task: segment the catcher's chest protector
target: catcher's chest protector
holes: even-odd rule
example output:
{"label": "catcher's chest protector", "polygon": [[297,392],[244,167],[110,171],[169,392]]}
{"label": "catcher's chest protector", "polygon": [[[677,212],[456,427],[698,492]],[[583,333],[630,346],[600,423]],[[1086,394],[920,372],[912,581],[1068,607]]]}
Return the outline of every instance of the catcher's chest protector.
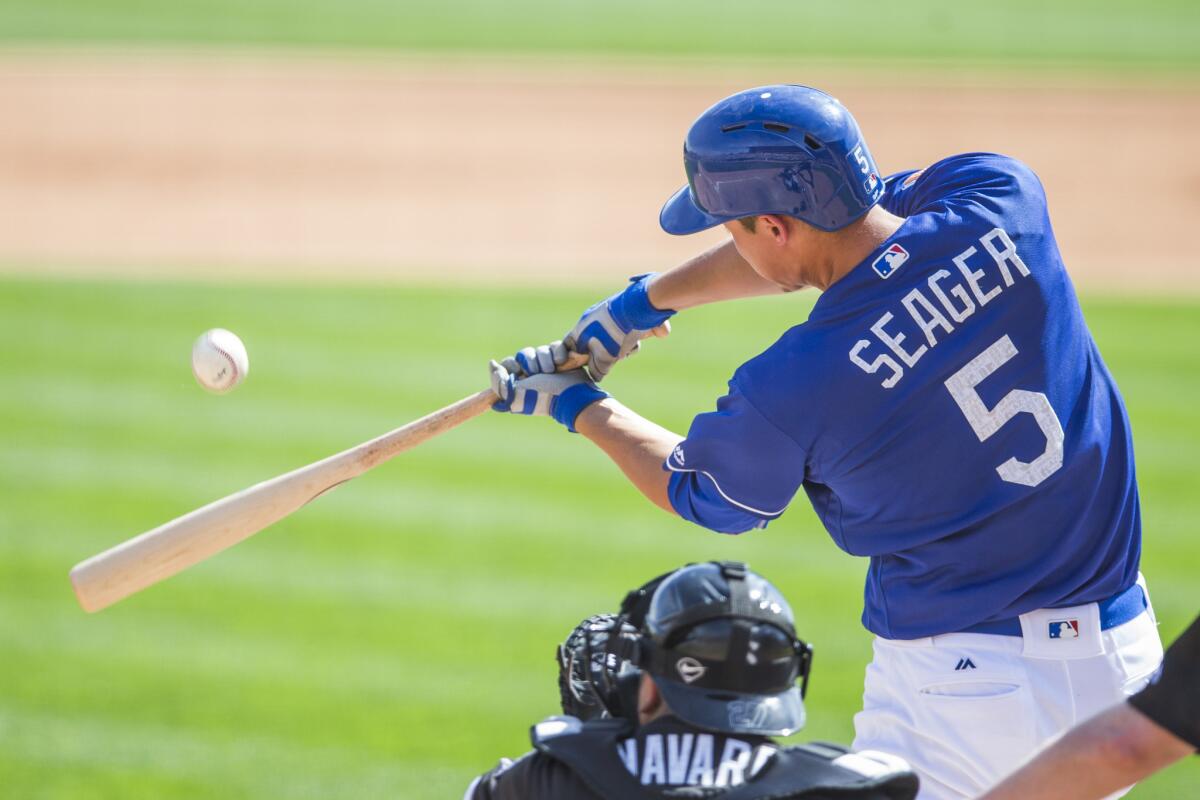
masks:
{"label": "catcher's chest protector", "polygon": [[719,798],[723,800],[885,800],[911,800],[916,796],[918,781],[912,772],[897,772],[868,776],[834,763],[835,759],[848,753],[846,748],[821,744],[779,748],[751,780],[731,788],[688,786],[656,787],[643,785],[622,759],[620,745],[631,737],[630,724],[621,720],[601,720],[582,723],[572,718],[552,718],[532,728],[531,736],[534,748],[569,768],[598,795],[606,800],[661,800],[665,797],[680,798]]}

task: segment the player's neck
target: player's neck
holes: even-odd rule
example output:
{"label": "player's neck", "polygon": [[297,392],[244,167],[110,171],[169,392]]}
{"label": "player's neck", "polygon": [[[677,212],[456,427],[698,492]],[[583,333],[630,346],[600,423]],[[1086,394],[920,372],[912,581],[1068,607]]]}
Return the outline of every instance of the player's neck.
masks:
{"label": "player's neck", "polygon": [[876,205],[861,220],[839,231],[819,234],[807,245],[810,276],[807,283],[823,291],[827,289],[851,271],[893,234],[906,221]]}
{"label": "player's neck", "polygon": [[644,725],[671,714],[665,703],[661,703],[649,711],[639,710],[638,719],[639,725]]}

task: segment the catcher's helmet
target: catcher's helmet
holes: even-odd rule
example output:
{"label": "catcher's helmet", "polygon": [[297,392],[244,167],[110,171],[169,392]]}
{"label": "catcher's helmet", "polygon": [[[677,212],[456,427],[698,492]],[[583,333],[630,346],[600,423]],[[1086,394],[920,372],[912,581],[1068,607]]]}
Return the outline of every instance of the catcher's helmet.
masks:
{"label": "catcher's helmet", "polygon": [[689,129],[683,148],[688,183],[661,208],[660,225],[670,234],[689,234],[741,217],[762,214],[790,215],[824,231],[838,230],[864,215],[883,196],[884,186],[854,118],[838,100],[820,90],[798,85],[771,85],[743,91],[722,100],[704,112]]}
{"label": "catcher's helmet", "polygon": [[739,562],[691,564],[667,576],[655,590],[646,613],[636,661],[653,677],[670,710],[678,717],[698,727],[720,732],[785,736],[803,727],[805,716],[803,701],[813,650],[795,636],[793,613],[777,588]]}

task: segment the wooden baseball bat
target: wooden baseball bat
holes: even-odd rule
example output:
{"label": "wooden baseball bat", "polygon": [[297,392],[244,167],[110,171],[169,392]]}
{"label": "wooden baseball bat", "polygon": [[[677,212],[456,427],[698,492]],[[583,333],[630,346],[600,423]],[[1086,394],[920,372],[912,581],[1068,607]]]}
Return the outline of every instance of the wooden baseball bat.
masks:
{"label": "wooden baseball bat", "polygon": [[[87,612],[98,611],[202,561],[243,540],[292,513],[320,495],[382,463],[487,411],[496,398],[490,389],[469,396],[399,428],[334,455],[224,497],[111,548],[76,565],[69,575],[80,605]],[[587,355],[572,353],[560,372],[586,365]]]}

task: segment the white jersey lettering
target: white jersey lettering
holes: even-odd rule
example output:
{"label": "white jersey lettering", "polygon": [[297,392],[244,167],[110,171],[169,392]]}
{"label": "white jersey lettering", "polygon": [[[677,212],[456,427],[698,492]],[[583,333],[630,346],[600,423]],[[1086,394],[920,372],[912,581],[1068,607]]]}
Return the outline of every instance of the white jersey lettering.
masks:
{"label": "white jersey lettering", "polygon": [[971,246],[953,258],[953,261],[968,283],[980,307],[984,306],[1001,293],[1002,289],[999,285],[994,286],[990,291],[984,292],[979,281],[985,274],[983,270],[973,270],[965,261],[979,252],[975,247]]}
{"label": "white jersey lettering", "polygon": [[883,366],[887,366],[892,370],[892,374],[882,381],[882,387],[891,389],[903,376],[905,371],[889,354],[882,353],[876,357],[874,361],[868,363],[861,357],[860,353],[872,344],[867,340],[859,340],[850,352],[850,360],[869,374],[874,374]]}
{"label": "white jersey lettering", "polygon": [[686,781],[694,737],[693,733],[676,734],[672,733],[667,735],[667,760],[668,782],[673,785],[683,785]]}
{"label": "white jersey lettering", "polygon": [[894,317],[893,313],[887,312],[872,325],[871,331],[909,367],[913,367],[927,351],[927,346],[923,345],[919,346],[914,352],[910,353],[903,349],[902,342],[907,338],[906,334],[900,333],[893,335],[884,330],[884,326],[893,321]]}
{"label": "white jersey lettering", "polygon": [[666,771],[662,734],[650,734],[645,737],[643,763],[640,778],[642,785],[664,784],[666,780]]}
{"label": "white jersey lettering", "polygon": [[754,761],[749,772],[750,779],[756,777],[761,770],[765,767],[768,762],[776,753],[776,747],[769,745],[762,745],[757,748]]}
{"label": "white jersey lettering", "polygon": [[[905,367],[912,369],[929,350],[944,341],[978,310],[1016,283],[1017,276],[1028,277],[1031,271],[1019,254],[1011,237],[1002,229],[994,228],[978,240],[991,259],[999,275],[994,285],[985,285],[986,272],[967,263],[981,252],[976,246],[970,246],[952,258],[961,279],[952,283],[954,273],[948,269],[939,269],[928,278],[924,287],[913,288],[899,301],[905,312],[900,319],[891,311],[884,312],[869,328],[873,338],[858,339],[848,353],[850,361],[865,373],[874,375],[886,366],[888,373],[881,381],[882,388],[891,389],[905,376]],[[903,346],[911,333],[918,334],[925,342],[912,350]],[[898,358],[881,352],[872,358],[866,352],[877,341]],[[903,332],[906,317],[915,327]]]}
{"label": "white jersey lettering", "polygon": [[752,754],[752,747],[747,743],[737,739],[728,739],[722,754],[715,785],[721,787],[731,787],[740,785],[745,781],[745,777]]}
{"label": "white jersey lettering", "polygon": [[[934,346],[939,342],[934,334],[934,329],[940,327],[947,333],[953,333],[954,328],[929,299],[916,288],[902,299],[902,303],[919,328],[923,332],[930,347]],[[917,305],[921,306],[924,311],[925,317],[917,310]]]}
{"label": "white jersey lettering", "polygon": [[639,772],[638,765],[638,750],[636,738],[630,738],[618,744],[618,752],[625,766],[632,775],[637,776]]}
{"label": "white jersey lettering", "polygon": [[[1031,272],[1017,253],[1015,245],[1004,230],[995,228],[979,240],[991,256],[1000,270],[1006,286],[1013,286],[1014,280],[1009,269],[1009,264],[1015,267],[1023,276],[1029,276]],[[1003,244],[1003,249],[999,249],[994,245],[997,239]]]}
{"label": "white jersey lettering", "polygon": [[687,781],[688,785],[712,786],[714,778],[713,772],[714,754],[714,742],[712,734],[698,734],[696,737],[695,748],[691,766],[688,773]]}
{"label": "white jersey lettering", "polygon": [[962,309],[957,309],[938,282],[952,275],[947,269],[940,269],[931,276],[927,283],[934,295],[956,323],[962,323],[976,311],[976,305],[964,287],[960,284],[953,285],[950,289],[950,294],[963,304]]}

